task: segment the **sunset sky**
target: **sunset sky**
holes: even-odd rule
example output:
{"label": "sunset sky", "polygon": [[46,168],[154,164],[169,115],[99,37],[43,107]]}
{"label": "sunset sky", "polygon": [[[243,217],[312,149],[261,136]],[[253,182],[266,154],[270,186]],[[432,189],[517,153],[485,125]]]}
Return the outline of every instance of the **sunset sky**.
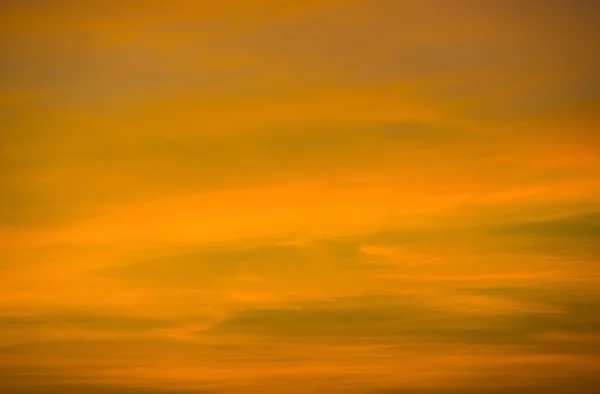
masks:
{"label": "sunset sky", "polygon": [[4,0],[0,3],[0,394],[593,394],[600,380],[600,3],[594,0]]}

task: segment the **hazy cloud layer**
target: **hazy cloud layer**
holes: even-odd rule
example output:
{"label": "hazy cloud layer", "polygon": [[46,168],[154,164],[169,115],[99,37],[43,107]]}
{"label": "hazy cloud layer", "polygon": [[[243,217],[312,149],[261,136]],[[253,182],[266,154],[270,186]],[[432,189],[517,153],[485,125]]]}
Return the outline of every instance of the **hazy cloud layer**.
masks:
{"label": "hazy cloud layer", "polygon": [[0,8],[0,127],[0,391],[12,394],[65,393],[115,394],[326,393],[339,394],[590,393],[599,385],[600,357],[600,156],[598,3],[591,1],[450,1],[338,0],[316,1],[53,1],[5,1]]}

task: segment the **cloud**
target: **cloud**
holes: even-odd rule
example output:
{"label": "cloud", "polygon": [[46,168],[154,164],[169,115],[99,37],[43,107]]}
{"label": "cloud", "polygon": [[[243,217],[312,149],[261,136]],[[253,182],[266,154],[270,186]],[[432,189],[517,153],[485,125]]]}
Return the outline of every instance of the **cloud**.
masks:
{"label": "cloud", "polygon": [[215,393],[218,391],[197,389],[193,390],[171,389],[164,389],[145,386],[138,386],[125,384],[119,385],[110,384],[69,382],[69,378],[53,368],[13,368],[0,368],[0,378],[2,381],[2,389],[13,394],[42,394],[72,392],[83,392],[93,394],[110,394],[114,393],[125,394],[207,394]]}
{"label": "cloud", "polygon": [[591,387],[598,365],[598,237],[600,174],[597,98],[599,60],[595,3],[583,0],[457,2],[373,0],[289,1],[87,1],[4,1],[0,27],[1,178],[0,183],[0,353],[0,391],[21,392],[159,393],[196,392],[303,394],[310,392],[361,394],[391,391],[423,393],[535,391],[576,392]]}
{"label": "cloud", "polygon": [[[282,341],[354,344],[384,344],[401,347],[405,343],[452,343],[472,346],[485,345],[525,346],[533,342],[535,334],[544,329],[557,330],[578,320],[590,317],[572,310],[573,315],[563,319],[562,311],[545,310],[541,307],[526,309],[527,304],[520,299],[512,305],[522,305],[521,308],[502,308],[503,297],[489,297],[483,306],[493,313],[478,312],[470,307],[467,297],[456,297],[460,308],[456,308],[447,302],[454,296],[449,290],[438,295],[439,299],[415,296],[394,296],[336,299],[329,301],[296,304],[278,308],[247,310],[222,321],[208,331],[209,333],[249,335],[267,341]],[[593,327],[592,322],[585,320],[589,327]]]}
{"label": "cloud", "polygon": [[600,213],[596,212],[585,212],[583,213],[565,217],[559,217],[533,221],[517,223],[511,223],[493,230],[503,233],[514,234],[528,234],[540,237],[574,238],[577,239],[593,239],[600,235]]}
{"label": "cloud", "polygon": [[282,282],[292,286],[299,281],[312,282],[315,286],[321,276],[327,281],[331,277],[351,274],[360,275],[360,270],[367,268],[361,260],[361,253],[353,243],[341,239],[317,241],[306,244],[289,244],[284,241],[250,244],[233,249],[215,246],[184,253],[179,252],[173,255],[147,261],[112,267],[104,270],[103,274],[127,281],[144,283],[149,286],[189,287],[223,285],[231,280],[248,278],[251,282],[254,277],[258,285],[265,283],[269,286],[282,286],[272,282]]}
{"label": "cloud", "polygon": [[518,394],[535,393],[564,394],[586,394],[594,391],[598,384],[597,379],[585,379],[578,378],[574,379],[553,379],[552,385],[541,383],[537,384],[535,383],[523,384],[516,387],[512,386],[504,388],[479,387],[473,388],[451,388],[417,389],[397,388],[385,389],[373,391],[365,391],[365,394],[472,394],[479,393],[484,389],[486,393],[493,394],[503,394],[514,393]]}

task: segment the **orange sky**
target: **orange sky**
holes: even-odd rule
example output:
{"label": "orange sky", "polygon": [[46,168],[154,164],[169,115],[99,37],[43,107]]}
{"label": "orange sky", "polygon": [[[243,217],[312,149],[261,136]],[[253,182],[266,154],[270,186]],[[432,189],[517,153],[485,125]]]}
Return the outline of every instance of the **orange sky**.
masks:
{"label": "orange sky", "polygon": [[0,6],[1,207],[0,214],[0,392],[10,394],[309,394],[428,394],[591,393],[600,383],[600,158],[600,45],[597,19],[600,9],[594,0],[144,0],[4,0]]}

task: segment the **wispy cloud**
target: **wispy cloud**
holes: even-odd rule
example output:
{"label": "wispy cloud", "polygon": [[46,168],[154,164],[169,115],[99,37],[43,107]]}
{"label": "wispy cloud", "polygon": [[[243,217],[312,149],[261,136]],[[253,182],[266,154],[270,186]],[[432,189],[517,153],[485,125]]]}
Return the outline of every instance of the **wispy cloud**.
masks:
{"label": "wispy cloud", "polygon": [[556,394],[586,392],[598,382],[600,320],[595,316],[600,303],[598,257],[600,177],[599,149],[597,4],[589,1],[416,1],[368,0],[289,1],[85,1],[4,1],[0,18],[0,105],[2,133],[0,193],[0,391],[21,394],[79,392],[103,394],[272,393],[422,394],[547,392]]}

